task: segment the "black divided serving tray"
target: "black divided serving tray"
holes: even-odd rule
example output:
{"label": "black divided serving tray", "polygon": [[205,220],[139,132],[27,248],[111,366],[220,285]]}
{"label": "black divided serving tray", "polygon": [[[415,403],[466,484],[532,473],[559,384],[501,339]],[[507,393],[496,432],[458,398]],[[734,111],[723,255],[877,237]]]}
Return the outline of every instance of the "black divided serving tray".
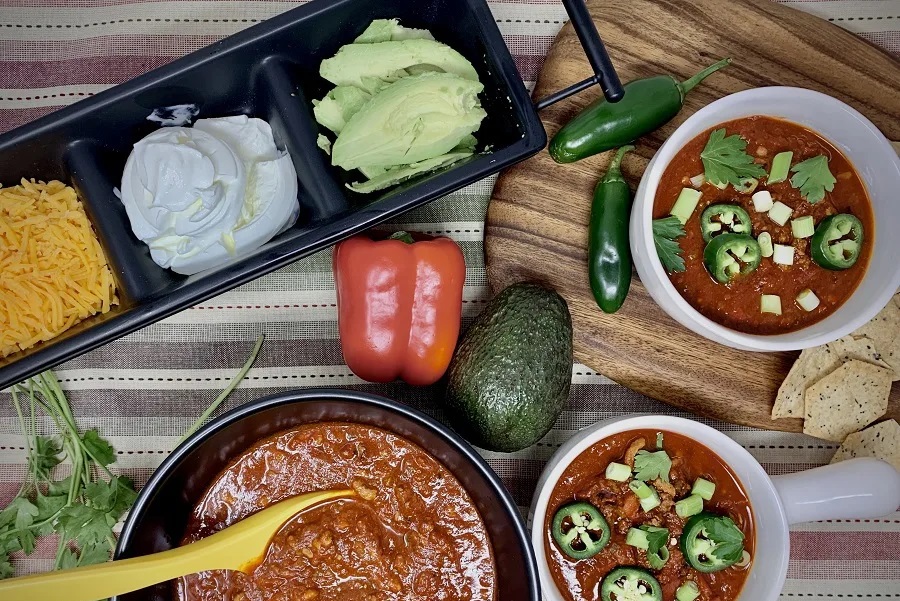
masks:
{"label": "black divided serving tray", "polygon": [[[0,136],[0,182],[11,186],[24,177],[48,181],[56,178],[75,187],[105,250],[118,285],[121,304],[108,313],[88,319],[54,339],[0,360],[0,389],[283,266],[381,222],[483,178],[538,152],[546,144],[546,135],[485,0],[315,0],[144,75]],[[154,264],[147,247],[134,236],[123,205],[114,194],[133,144],[159,127],[145,118],[156,108],[189,103],[200,105],[200,118],[245,114],[269,121],[279,147],[288,149],[299,177],[300,218],[296,225],[254,252],[221,267],[192,276],[181,276]],[[322,97],[332,86],[318,76],[319,63],[361,33],[374,18],[399,18],[405,26],[429,29],[439,41],[449,44],[473,63],[485,88],[481,96],[487,116],[476,136],[491,153],[475,155],[464,163],[377,194],[357,195],[344,187],[350,176],[334,166],[315,144],[319,128],[313,118],[311,100]]]}

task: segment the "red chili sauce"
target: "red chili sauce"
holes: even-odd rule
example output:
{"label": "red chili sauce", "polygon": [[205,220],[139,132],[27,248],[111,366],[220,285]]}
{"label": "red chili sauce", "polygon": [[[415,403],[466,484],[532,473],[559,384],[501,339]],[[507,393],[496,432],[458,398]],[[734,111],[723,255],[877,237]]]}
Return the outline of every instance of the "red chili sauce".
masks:
{"label": "red chili sauce", "polygon": [[490,543],[483,522],[465,489],[443,465],[416,445],[391,433],[364,425],[345,423],[321,423],[302,426],[264,439],[236,459],[218,475],[195,508],[182,545],[204,538],[274,503],[302,493],[353,487],[358,497],[321,504],[299,514],[278,532],[261,562],[250,575],[228,571],[212,571],[181,578],[176,585],[180,601],[493,601],[496,597],[495,571]]}

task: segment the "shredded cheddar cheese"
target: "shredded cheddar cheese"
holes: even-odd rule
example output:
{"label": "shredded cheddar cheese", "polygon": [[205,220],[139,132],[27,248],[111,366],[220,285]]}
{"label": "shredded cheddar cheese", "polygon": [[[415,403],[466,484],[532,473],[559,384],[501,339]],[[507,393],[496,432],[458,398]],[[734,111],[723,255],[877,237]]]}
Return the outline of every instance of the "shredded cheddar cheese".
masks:
{"label": "shredded cheddar cheese", "polygon": [[109,311],[112,305],[118,304],[114,282],[103,251],[74,189],[58,181],[46,183],[23,179],[18,187],[0,188],[0,358],[53,338],[87,317]]}

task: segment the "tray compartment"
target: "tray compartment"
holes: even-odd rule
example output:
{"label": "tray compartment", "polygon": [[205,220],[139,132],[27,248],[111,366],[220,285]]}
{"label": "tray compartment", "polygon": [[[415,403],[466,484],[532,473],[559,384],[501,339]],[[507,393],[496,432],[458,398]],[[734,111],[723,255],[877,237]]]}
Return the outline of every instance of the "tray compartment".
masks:
{"label": "tray compartment", "polygon": [[269,122],[279,148],[284,148],[289,152],[299,180],[298,196],[301,208],[298,225],[310,221],[319,222],[346,211],[350,206],[340,183],[328,176],[329,170],[328,158],[315,143],[319,131],[311,110],[311,100],[306,98],[297,80],[300,70],[298,65],[280,56],[269,56],[261,62],[254,75],[258,116]]}
{"label": "tray compartment", "polygon": [[121,153],[105,152],[90,140],[78,140],[68,145],[65,160],[70,183],[77,191],[94,226],[95,231],[105,251],[119,289],[120,302],[126,307],[139,302],[185,278],[161,268],[151,259],[148,247],[133,234],[129,220],[121,200],[115,196],[114,189],[119,187],[124,163]]}
{"label": "tray compartment", "polygon": [[[0,384],[2,388],[242,284],[496,172],[540,151],[547,138],[485,0],[315,0],[139,77],[0,136],[0,182],[12,185],[22,176],[68,181],[80,191],[119,281],[125,303],[106,315],[92,318],[50,342],[0,360]],[[122,171],[133,144],[159,127],[146,119],[154,108],[187,103],[199,104],[199,118],[245,114],[270,121],[279,147],[288,147],[297,166],[302,212],[297,224],[257,250],[219,267],[187,278],[160,268],[151,261],[148,249],[133,236],[124,208],[111,191],[120,184]],[[481,96],[488,114],[477,137],[492,152],[378,194],[356,195],[343,185],[358,176],[330,166],[327,156],[314,143],[319,129],[312,116],[312,99],[322,97],[332,86],[318,75],[319,63],[356,37],[375,18],[398,18],[409,26],[430,29],[437,39],[459,50],[475,65],[487,90]]]}

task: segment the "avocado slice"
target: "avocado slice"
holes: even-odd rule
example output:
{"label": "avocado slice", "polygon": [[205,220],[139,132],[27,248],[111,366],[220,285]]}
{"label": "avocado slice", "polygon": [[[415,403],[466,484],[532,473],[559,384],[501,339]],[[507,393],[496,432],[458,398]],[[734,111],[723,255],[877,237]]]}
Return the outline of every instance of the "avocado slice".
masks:
{"label": "avocado slice", "polygon": [[349,86],[339,86],[332,89],[322,100],[313,100],[313,111],[316,121],[336,134],[340,133],[347,121],[365,105],[373,96],[360,88]]}
{"label": "avocado slice", "polygon": [[339,134],[332,150],[332,163],[347,170],[370,166],[387,167],[412,164],[448,153],[479,128],[486,114],[481,107],[478,95],[484,87],[480,82],[464,79],[449,73],[425,73],[417,76],[406,77],[390,85],[376,95],[351,117]]}
{"label": "avocado slice", "polygon": [[363,33],[354,40],[354,44],[367,44],[384,42],[389,41],[399,41],[411,39],[425,39],[434,40],[433,36],[428,30],[411,28],[407,28],[400,25],[398,19],[380,19],[372,22]]}
{"label": "avocado slice", "polygon": [[369,193],[387,188],[407,180],[417,175],[433,171],[455,163],[474,154],[472,150],[462,149],[408,165],[403,165],[391,168],[375,175],[364,182],[349,184],[346,186],[357,193]]}
{"label": "avocado slice", "polygon": [[338,86],[348,85],[369,89],[373,86],[373,80],[391,82],[396,81],[408,75],[405,69],[418,65],[429,65],[468,80],[478,82],[478,75],[471,63],[458,52],[446,45],[430,39],[407,39],[403,40],[363,44],[349,44],[341,47],[334,57],[324,60],[320,66],[320,76]]}
{"label": "avocado slice", "polygon": [[447,415],[452,426],[472,443],[488,450],[513,452],[530,446],[542,438],[551,428],[567,402],[572,377],[573,341],[571,317],[565,300],[553,290],[530,283],[518,283],[507,288],[491,300],[464,336],[449,367],[446,400]]}

